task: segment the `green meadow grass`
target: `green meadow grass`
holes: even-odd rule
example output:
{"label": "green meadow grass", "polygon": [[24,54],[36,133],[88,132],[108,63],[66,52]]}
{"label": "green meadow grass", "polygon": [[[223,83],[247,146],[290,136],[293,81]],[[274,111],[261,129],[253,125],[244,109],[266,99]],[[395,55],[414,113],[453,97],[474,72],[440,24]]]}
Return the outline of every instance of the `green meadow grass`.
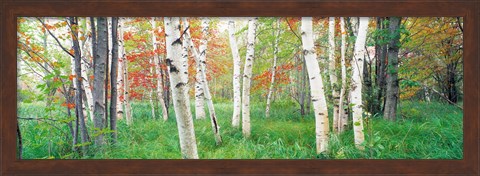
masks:
{"label": "green meadow grass", "polygon": [[[274,102],[272,106],[271,115],[267,120],[264,116],[265,104],[252,104],[251,109],[252,136],[247,139],[242,136],[241,128],[232,128],[231,121],[233,107],[231,103],[221,103],[215,104],[215,108],[223,141],[222,145],[216,146],[209,118],[201,120],[194,119],[194,124],[199,156],[202,159],[352,159],[463,159],[463,153],[463,115],[462,111],[453,106],[436,102],[429,103],[412,101],[403,101],[399,110],[398,120],[394,122],[384,120],[379,115],[365,119],[365,132],[366,138],[364,151],[357,150],[353,143],[353,130],[348,130],[339,135],[332,134],[329,146],[329,152],[317,155],[315,151],[315,130],[313,112],[302,117],[297,110],[297,105],[292,102]],[[116,144],[100,148],[90,145],[88,154],[84,157],[71,153],[71,139],[66,137],[69,131],[65,123],[57,122],[40,122],[29,120],[20,120],[20,126],[23,137],[23,149],[22,158],[27,159],[70,159],[74,158],[93,159],[181,159],[177,127],[172,107],[168,121],[163,121],[160,117],[161,112],[157,110],[155,119],[151,117],[151,109],[149,103],[136,103],[132,105],[134,122],[132,126],[127,126],[124,120],[118,121],[118,140]],[[65,109],[45,110],[44,106],[38,104],[19,104],[19,117],[30,117],[66,119]],[[88,121],[89,128],[94,126]],[[195,109],[192,104],[192,115]],[[93,131],[89,129],[90,137]]]}

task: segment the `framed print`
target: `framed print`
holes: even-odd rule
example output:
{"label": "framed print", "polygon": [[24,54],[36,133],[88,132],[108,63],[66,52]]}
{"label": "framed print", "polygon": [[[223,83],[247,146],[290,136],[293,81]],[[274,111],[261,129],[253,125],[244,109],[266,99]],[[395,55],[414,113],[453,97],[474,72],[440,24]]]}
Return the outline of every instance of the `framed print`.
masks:
{"label": "framed print", "polygon": [[478,86],[479,3],[472,1],[426,1],[386,2],[246,1],[185,1],[2,1],[1,62],[1,160],[2,174],[227,174],[430,174],[475,175],[479,173]]}

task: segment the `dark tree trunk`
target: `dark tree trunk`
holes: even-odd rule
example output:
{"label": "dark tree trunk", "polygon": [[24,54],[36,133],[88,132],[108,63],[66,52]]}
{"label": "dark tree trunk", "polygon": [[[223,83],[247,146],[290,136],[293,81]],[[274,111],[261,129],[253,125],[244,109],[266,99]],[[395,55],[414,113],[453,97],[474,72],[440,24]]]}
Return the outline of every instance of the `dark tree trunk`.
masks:
{"label": "dark tree trunk", "polygon": [[[309,114],[311,109],[311,103],[312,105],[311,99],[312,101],[310,86],[310,84],[307,80],[306,91],[307,89],[306,98],[307,98],[306,101],[306,114]],[[308,76],[307,74],[307,78],[308,80]]]}
{"label": "dark tree trunk", "polygon": [[450,101],[449,103],[457,103],[458,99],[458,92],[456,84],[457,83],[456,76],[456,64],[454,63],[449,63],[451,64],[447,64],[447,96]]}
{"label": "dark tree trunk", "polygon": [[302,61],[302,68],[301,72],[300,77],[301,82],[299,86],[300,86],[300,90],[299,88],[300,94],[300,111],[302,116],[304,116],[306,113],[305,108],[306,90],[306,82],[307,77],[306,70],[306,66],[304,61]]}
{"label": "dark tree trunk", "polygon": [[95,61],[96,61],[95,57],[97,57],[97,37],[96,32],[95,19],[94,17],[90,17],[91,31],[92,50],[93,64],[94,70],[95,68]]}
{"label": "dark tree trunk", "polygon": [[[73,44],[75,67],[75,76],[76,74],[75,80],[77,87],[75,90],[75,105],[77,122],[76,126],[77,135],[79,131],[77,131],[79,123],[80,123],[80,129],[82,144],[84,144],[88,141],[87,138],[87,132],[84,115],[83,112],[83,93],[81,87],[82,87],[81,70],[81,53],[78,38],[78,31],[74,30],[77,28],[78,30],[78,27],[73,27],[78,25],[78,19],[74,17],[70,17],[70,23],[72,28]],[[82,145],[82,149],[84,156],[86,153],[87,148],[86,145]]]}
{"label": "dark tree trunk", "polygon": [[[79,139],[78,138],[75,129],[74,130],[73,125],[72,121],[71,121],[67,123],[67,125],[69,129],[70,133],[72,137],[73,140],[75,136],[75,140]],[[70,96],[70,93],[68,94],[64,94],[66,101],[67,104],[75,102],[74,101],[75,91],[72,98],[72,96]],[[68,118],[71,118],[72,116],[71,112],[70,107],[66,106],[67,114]],[[72,88],[73,90],[73,85],[70,86],[68,90],[69,91],[65,91],[66,89],[65,85],[63,85],[64,92],[71,92]],[[72,141],[72,146],[74,146],[77,142],[78,141]],[[75,148],[72,147],[72,151],[75,151]],[[75,122],[76,127],[78,123],[79,122]],[[77,129],[76,129],[77,131],[79,130]]]}
{"label": "dark tree trunk", "polygon": [[105,89],[104,93],[105,93],[104,99],[105,105],[105,127],[103,128],[108,128],[109,121],[108,110],[107,110],[109,106],[108,105],[108,94],[109,76],[109,62],[108,53],[110,52],[108,36],[109,34],[108,29],[108,18],[106,18],[106,31],[105,29],[106,40],[107,50],[106,48],[107,53],[107,57],[105,63],[105,85],[104,89]]}
{"label": "dark tree trunk", "polygon": [[396,119],[397,108],[397,104],[399,100],[399,91],[398,68],[398,55],[399,47],[400,33],[398,29],[401,22],[401,17],[390,17],[389,28],[389,35],[392,36],[388,48],[388,56],[387,79],[386,100],[385,104],[384,117],[385,119],[394,120]]}
{"label": "dark tree trunk", "polygon": [[17,150],[18,154],[18,159],[22,159],[22,149],[23,151],[22,137],[19,125],[18,118],[17,120],[16,128],[17,134],[17,144],[18,152]]}
{"label": "dark tree trunk", "polygon": [[373,106],[375,103],[375,98],[373,94],[373,89],[372,85],[370,69],[368,68],[371,68],[371,62],[369,62],[366,60],[362,63],[364,64],[363,69],[363,83],[365,95],[365,100],[364,109],[368,112],[372,113],[373,111]]}
{"label": "dark tree trunk", "polygon": [[[169,73],[168,71],[163,69],[163,67],[161,67],[160,72],[161,70],[162,77],[163,87],[164,85],[163,97],[167,111],[167,114],[169,114],[170,98],[170,82],[166,80],[169,80]],[[166,60],[162,58],[160,60],[161,65],[166,64],[164,61]]]}
{"label": "dark tree trunk", "polygon": [[[377,89],[376,96],[376,100],[374,104],[372,109],[374,113],[378,113],[382,111],[382,106],[384,103],[384,99],[386,87],[386,71],[385,73],[386,57],[387,51],[386,44],[381,43],[377,43],[375,47],[376,55],[376,85]],[[377,30],[383,30],[385,29],[385,25],[383,24],[384,18],[378,16],[377,21]],[[376,41],[379,41],[384,40],[383,36],[379,36]]]}
{"label": "dark tree trunk", "polygon": [[[98,36],[97,40],[96,49],[94,57],[94,87],[93,91],[94,107],[94,127],[101,130],[101,129],[105,128],[105,116],[106,112],[105,95],[105,76],[107,71],[106,68],[106,61],[108,57],[108,53],[107,50],[108,46],[107,39],[108,41],[107,28],[107,22],[106,17],[97,17],[98,27]],[[98,134],[95,138],[95,143],[98,147],[104,144],[103,134]]]}
{"label": "dark tree trunk", "polygon": [[116,142],[117,136],[116,128],[117,114],[117,85],[118,63],[118,40],[117,35],[118,35],[117,31],[118,23],[118,17],[112,17],[112,33],[111,31],[112,37],[112,54],[111,77],[111,96],[110,117],[110,128],[113,132],[111,134],[113,144],[114,143]]}

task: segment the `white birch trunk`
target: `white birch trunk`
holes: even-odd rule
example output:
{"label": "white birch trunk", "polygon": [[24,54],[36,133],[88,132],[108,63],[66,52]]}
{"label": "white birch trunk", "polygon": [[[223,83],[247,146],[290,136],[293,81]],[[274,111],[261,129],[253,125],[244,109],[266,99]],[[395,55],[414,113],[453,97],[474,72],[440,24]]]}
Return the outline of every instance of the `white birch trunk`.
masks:
{"label": "white birch trunk", "polygon": [[[155,91],[153,87],[153,85],[155,80],[152,76],[151,82],[152,80],[152,87],[150,89],[149,97],[150,101],[151,111],[152,119],[155,119],[156,118],[155,111],[154,100],[153,102],[154,96],[154,91]],[[150,65],[150,74],[154,74],[153,70],[154,66],[153,58],[151,58],[149,63],[150,63],[151,67]]]}
{"label": "white birch trunk", "polygon": [[232,125],[233,127],[237,127],[239,126],[241,107],[241,95],[240,88],[241,84],[240,83],[241,75],[240,71],[241,67],[241,61],[239,53],[235,36],[235,23],[232,19],[229,23],[228,29],[229,35],[230,46],[233,58],[234,69],[233,76],[233,84],[234,100],[233,107],[234,105],[232,120]]}
{"label": "white birch trunk", "polygon": [[180,37],[180,19],[177,17],[165,17],[164,20],[165,26],[166,44],[167,56],[166,61],[169,68],[168,68],[170,75],[170,80],[172,87],[172,95],[179,136],[182,157],[188,159],[198,159],[198,155],[193,122],[188,102],[184,97],[187,97],[188,91],[186,76],[188,71],[186,63],[187,58],[182,56],[182,40]]}
{"label": "white birch trunk", "polygon": [[[85,62],[85,58],[81,60],[81,76],[84,81],[82,83],[83,89],[85,90],[88,107],[88,113],[90,116],[90,120],[93,121],[93,98],[91,86],[89,82],[89,79],[87,73],[87,66],[86,68],[87,63]],[[83,53],[85,53],[84,51]]]}
{"label": "white birch trunk", "polygon": [[334,40],[335,32],[335,17],[329,17],[329,32],[328,36],[329,44],[328,52],[329,58],[329,75],[332,92],[333,104],[334,109],[333,110],[333,131],[336,132],[338,131],[339,108],[339,95],[337,89],[338,89],[337,84],[336,66],[335,55],[335,38]]}
{"label": "white birch trunk", "polygon": [[132,112],[133,114],[131,107],[129,99],[129,88],[128,71],[128,61],[126,58],[124,61],[124,82],[124,100],[125,114],[127,125],[131,125],[133,123]]}
{"label": "white birch trunk", "polygon": [[[128,59],[126,59],[125,54],[125,49],[123,45],[123,39],[122,41],[122,47],[119,47],[119,51],[124,57],[123,56],[124,65],[123,63],[124,69],[123,67],[124,89],[124,107],[125,107],[124,111],[127,124],[127,125],[131,125],[133,122],[132,113],[133,115],[133,113],[129,99],[129,93],[130,89],[129,88],[128,69]],[[126,18],[121,18],[120,22],[121,22],[122,26],[124,23]]]}
{"label": "white birch trunk", "polygon": [[357,37],[354,48],[354,57],[352,60],[352,66],[353,74],[352,78],[351,95],[351,99],[353,106],[352,108],[353,112],[353,123],[355,146],[356,144],[357,148],[362,150],[365,148],[361,145],[364,141],[363,122],[362,95],[362,81],[363,65],[365,53],[365,48],[366,36],[368,28],[368,24],[369,18],[367,17],[360,17],[359,22],[359,27]]}
{"label": "white birch trunk", "polygon": [[181,32],[181,37],[183,37],[181,40],[182,43],[181,44],[182,49],[181,52],[182,57],[186,59],[183,60],[182,66],[184,66],[186,71],[186,74],[181,74],[182,78],[182,79],[186,84],[187,93],[184,95],[188,106],[188,108],[187,110],[189,114],[191,114],[190,101],[189,93],[188,93],[190,89],[190,86],[188,78],[188,67],[189,69],[188,60],[188,50],[189,46],[187,40],[187,36],[184,34],[182,34],[187,29],[191,26],[189,26],[188,18],[184,17],[186,18],[181,18],[181,24],[180,22],[181,28],[180,27]]}
{"label": "white birch trunk", "polygon": [[[81,46],[82,53],[81,66],[81,76],[83,81],[82,82],[83,89],[85,92],[87,102],[83,105],[88,107],[87,110],[90,117],[90,120],[93,121],[93,97],[91,88],[89,80],[87,73],[87,69],[86,64],[87,66],[86,60],[87,60],[92,56],[91,53],[91,48],[89,40],[88,42],[89,37],[85,37],[85,41],[79,40],[81,42],[80,46]],[[82,18],[82,23],[85,25],[83,30],[84,32],[83,36],[87,36],[84,34],[88,33],[88,26],[86,22],[86,18]],[[85,114],[85,118],[87,118],[87,113],[83,113]]]}
{"label": "white birch trunk", "polygon": [[[195,86],[195,107],[196,119],[205,119],[206,114],[205,113],[204,103],[205,101],[204,82],[202,74],[202,69],[201,64],[202,66],[202,61],[205,62],[205,56],[204,52],[206,49],[206,43],[208,43],[204,35],[200,41],[199,51],[200,49],[200,58],[196,59],[197,65],[196,69]],[[205,34],[204,27],[204,21],[206,20],[202,20],[202,25],[201,23],[202,29],[202,34]],[[208,24],[207,26],[207,31],[208,29]],[[190,45],[193,45],[193,41],[192,44]]]}
{"label": "white birch trunk", "polygon": [[108,42],[107,40],[108,46],[108,55],[107,59],[108,67],[107,77],[109,77],[109,75],[111,72],[111,68],[112,52],[111,54],[112,48],[112,37],[110,33],[112,30],[112,19],[111,17],[107,17],[107,28]]}
{"label": "white birch trunk", "polygon": [[429,90],[425,88],[424,89],[425,98],[427,102],[431,102],[429,92]]}
{"label": "white birch trunk", "polygon": [[[125,57],[124,44],[123,34],[124,22],[123,24],[124,19],[119,17],[118,22],[119,23],[118,30],[118,51],[119,56],[118,63],[117,86],[118,91],[117,96],[117,105],[116,103],[117,109],[117,119],[123,119],[124,110],[123,105],[125,100],[124,93],[124,88],[125,90],[124,83],[124,74],[125,68],[124,64],[126,59]],[[123,95],[123,98],[120,97]]]}
{"label": "white birch trunk", "polygon": [[275,34],[274,47],[273,62],[272,71],[272,75],[268,92],[267,99],[266,110],[265,112],[266,118],[269,118],[270,114],[270,104],[271,98],[273,91],[274,84],[276,71],[277,63],[277,55],[279,50],[278,47],[278,43],[280,31],[280,19],[277,19],[276,27],[277,33]]}
{"label": "white birch trunk", "polygon": [[242,132],[244,136],[248,138],[251,134],[250,119],[250,94],[251,84],[252,70],[252,66],[254,58],[255,41],[256,29],[256,25],[257,17],[248,19],[248,23],[247,46],[246,58],[244,70],[243,81],[242,105]]}
{"label": "white birch trunk", "polygon": [[314,110],[315,115],[316,139],[316,150],[317,154],[327,151],[328,147],[329,133],[329,126],[328,113],[322,78],[320,72],[319,64],[316,59],[317,56],[315,52],[312,30],[312,17],[302,17],[301,29],[302,33],[302,39],[303,51],[308,74],[309,78],[311,94]]}
{"label": "white birch trunk", "polygon": [[[157,80],[156,85],[157,83],[157,89],[156,94],[157,92],[157,98],[160,104],[160,108],[162,109],[162,116],[164,121],[168,120],[168,111],[167,111],[165,102],[163,98],[163,86],[161,70],[160,65],[159,57],[156,52],[155,54],[154,52],[154,59],[155,71],[157,76]],[[154,31],[157,30],[156,27],[156,22],[154,17],[153,17],[151,23],[152,21],[152,25],[153,31],[152,35],[153,49],[155,53],[157,49],[157,45],[155,33]]]}
{"label": "white birch trunk", "polygon": [[347,85],[346,84],[346,64],[345,60],[346,44],[346,37],[345,22],[343,17],[340,17],[341,33],[341,86],[339,102],[339,117],[337,120],[338,132],[343,132],[347,126],[348,116],[345,115],[345,111],[344,102]]}
{"label": "white birch trunk", "polygon": [[[214,107],[209,88],[208,84],[206,80],[206,63],[199,60],[203,57],[205,60],[206,58],[206,47],[205,50],[201,53],[199,53],[196,49],[192,40],[191,41],[191,36],[189,31],[187,28],[186,33],[186,41],[184,42],[188,42],[189,47],[193,54],[198,67],[200,67],[200,76],[199,78],[202,83],[204,94],[205,100],[207,101],[207,105],[209,110],[212,128],[213,130],[215,140],[217,145],[219,145],[222,143],[222,139],[220,133],[220,129],[216,115]],[[208,18],[206,21],[205,17],[203,20],[202,18],[202,34],[203,32],[202,42],[203,40],[206,42],[201,44],[207,45],[206,40],[207,42],[208,30]]]}
{"label": "white birch trunk", "polygon": [[[206,58],[208,42],[209,29],[209,25],[210,21],[209,18],[202,18],[202,25],[201,23],[202,31],[202,37],[199,48],[200,52],[200,55],[197,63],[201,70],[201,79],[204,90],[203,89],[204,95],[204,97],[207,102],[208,107],[213,131],[215,139],[217,145],[221,145],[222,141],[220,134],[220,127],[217,120],[215,111],[212,99],[207,81],[206,68]],[[190,35],[188,32],[188,37],[190,37]],[[192,47],[193,46],[193,42],[191,42]]]}
{"label": "white birch trunk", "polygon": [[[127,125],[131,125],[133,122],[132,114],[133,114],[129,99],[129,89],[128,70],[128,61],[125,56],[125,51],[123,37],[123,29],[122,32],[120,36],[122,36],[121,39],[122,39],[119,48],[119,55],[123,55],[123,78],[124,90],[123,88],[124,96],[123,103],[125,116],[127,124]],[[127,18],[122,17],[121,19],[120,17],[120,23],[122,27],[125,23]]]}

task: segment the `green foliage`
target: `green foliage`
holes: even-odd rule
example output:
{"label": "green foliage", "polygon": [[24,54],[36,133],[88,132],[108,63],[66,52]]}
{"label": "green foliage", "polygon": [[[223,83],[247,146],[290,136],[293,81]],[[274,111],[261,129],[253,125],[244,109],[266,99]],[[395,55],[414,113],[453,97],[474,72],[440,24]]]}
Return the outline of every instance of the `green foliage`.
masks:
{"label": "green foliage", "polygon": [[[388,27],[390,22],[388,21],[390,20],[383,20],[383,25],[387,27],[383,29],[375,29],[372,33],[372,37],[375,39],[374,43],[378,45],[386,45],[390,43],[393,40],[397,38],[402,39],[402,40],[403,41],[398,43],[398,47],[401,47],[401,43],[411,41],[410,36],[410,32],[407,28],[405,24],[402,23],[398,28],[393,34],[391,34]],[[373,43],[370,43],[369,46],[373,46]]]}
{"label": "green foliage", "polygon": [[[226,158],[247,159],[357,159],[363,158],[376,159],[461,159],[463,155],[462,119],[463,113],[450,105],[438,103],[402,102],[400,113],[404,118],[394,122],[383,120],[381,116],[366,117],[365,129],[366,139],[364,144],[366,151],[358,151],[353,144],[353,131],[349,130],[339,135],[331,135],[329,152],[318,156],[315,152],[315,129],[313,113],[302,118],[295,110],[295,102],[284,101],[272,104],[271,118],[264,119],[264,104],[253,104],[251,111],[252,123],[252,136],[248,139],[243,138],[240,128],[231,128],[232,103],[219,103],[215,105],[223,141],[222,146],[216,146],[209,119],[201,120],[194,120],[199,156],[203,159],[222,159]],[[63,159],[81,158],[88,159],[181,159],[177,127],[174,114],[170,114],[169,120],[165,122],[161,119],[150,119],[150,108],[149,103],[135,103],[133,114],[135,120],[132,126],[127,126],[124,120],[120,120],[118,124],[118,140],[116,144],[99,148],[89,143],[80,143],[76,146],[90,145],[91,155],[81,157],[70,151],[71,141],[66,141],[61,132],[45,123],[38,123],[34,121],[21,121],[21,128],[24,135],[24,158]],[[43,109],[37,104],[20,104],[20,114],[31,114]],[[111,132],[105,129],[105,133]],[[91,129],[93,124],[89,123]]]}

